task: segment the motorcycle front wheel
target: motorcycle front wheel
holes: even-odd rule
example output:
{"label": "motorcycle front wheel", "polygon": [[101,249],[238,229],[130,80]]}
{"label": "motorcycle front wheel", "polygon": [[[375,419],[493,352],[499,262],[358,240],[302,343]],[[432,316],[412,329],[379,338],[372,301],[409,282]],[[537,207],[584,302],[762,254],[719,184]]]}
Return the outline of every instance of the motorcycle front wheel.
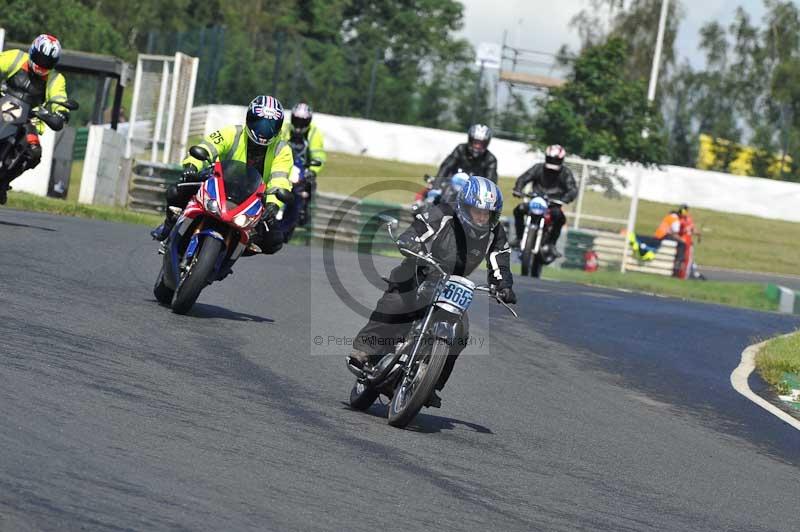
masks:
{"label": "motorcycle front wheel", "polygon": [[401,378],[389,405],[388,414],[388,421],[389,425],[400,428],[407,426],[414,418],[425,404],[433,392],[446,363],[450,347],[444,340],[436,338],[427,353],[420,353],[418,367],[409,375]]}
{"label": "motorcycle front wheel", "polygon": [[542,270],[544,263],[542,257],[541,252],[534,256],[533,259],[531,268],[530,275],[535,278],[540,278]]}
{"label": "motorcycle front wheel", "polygon": [[153,292],[156,299],[160,304],[167,305],[169,306],[174,296],[174,291],[164,284],[164,267],[162,266],[155,283]]}
{"label": "motorcycle front wheel", "polygon": [[[535,258],[532,251],[536,237],[536,231],[532,227],[528,232],[526,240],[522,249],[521,258],[521,272],[522,276],[533,275],[534,263]],[[539,270],[541,270],[540,266]]]}
{"label": "motorcycle front wheel", "polygon": [[223,246],[223,242],[211,237],[206,237],[187,270],[183,275],[175,293],[172,303],[172,312],[183,315],[189,311],[199,296],[202,289],[208,284],[215,265]]}

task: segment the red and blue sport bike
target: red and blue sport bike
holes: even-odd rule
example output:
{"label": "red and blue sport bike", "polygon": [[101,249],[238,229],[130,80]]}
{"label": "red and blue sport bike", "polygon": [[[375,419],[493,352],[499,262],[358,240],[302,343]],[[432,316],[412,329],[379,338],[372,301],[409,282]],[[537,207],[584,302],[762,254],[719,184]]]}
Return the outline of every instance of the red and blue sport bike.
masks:
{"label": "red and blue sport bike", "polygon": [[[261,220],[264,213],[264,196],[273,193],[283,202],[292,193],[275,188],[267,190],[259,171],[240,161],[218,161],[201,171],[199,175],[204,181],[197,183],[183,183],[178,186],[199,186],[197,192],[180,215],[169,236],[162,245],[163,263],[154,287],[154,295],[160,303],[171,306],[174,313],[185,314],[190,310],[204,287],[227,276],[250,242],[250,233]],[[193,146],[190,150],[191,155],[201,160],[207,160],[209,154],[201,147]]]}

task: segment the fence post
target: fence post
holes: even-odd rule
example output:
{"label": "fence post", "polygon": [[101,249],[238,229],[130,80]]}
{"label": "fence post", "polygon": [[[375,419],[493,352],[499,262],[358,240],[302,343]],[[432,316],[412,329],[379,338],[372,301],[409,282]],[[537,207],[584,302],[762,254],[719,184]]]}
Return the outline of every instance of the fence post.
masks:
{"label": "fence post", "polygon": [[[127,134],[125,157],[127,158],[131,158],[132,152],[132,139],[138,112],[138,99],[134,97],[129,119],[129,124]],[[137,60],[133,93],[135,95],[139,94],[142,81],[143,69],[141,56]]]}
{"label": "fence post", "polygon": [[169,77],[169,64],[165,61],[162,68],[162,76],[155,124],[153,132],[153,143],[151,151],[151,160],[154,161],[158,160],[158,146],[161,141],[162,128],[163,122],[163,115],[165,111]]}
{"label": "fence post", "polygon": [[623,254],[621,268],[622,273],[626,273],[626,264],[630,251],[630,247],[628,243],[628,235],[634,232],[637,215],[639,194],[641,182],[643,175],[643,170],[640,165],[636,170],[633,195],[631,202],[627,227],[627,232],[623,246]]}
{"label": "fence post", "polygon": [[581,179],[579,187],[579,191],[576,208],[575,216],[574,229],[580,229],[580,219],[581,215],[585,189],[588,178],[588,163],[582,163],[581,175]]}

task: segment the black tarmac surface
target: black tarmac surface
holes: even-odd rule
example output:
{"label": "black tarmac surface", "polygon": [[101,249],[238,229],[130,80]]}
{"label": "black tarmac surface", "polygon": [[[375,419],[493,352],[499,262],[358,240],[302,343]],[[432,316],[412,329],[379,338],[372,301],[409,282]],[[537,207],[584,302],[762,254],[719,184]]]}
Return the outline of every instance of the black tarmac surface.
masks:
{"label": "black tarmac surface", "polygon": [[[388,427],[381,404],[362,414],[349,409],[346,402],[352,380],[343,363],[348,341],[364,320],[341,301],[343,292],[369,306],[380,291],[365,281],[356,255],[340,252],[326,262],[320,249],[289,247],[276,256],[243,259],[229,278],[206,289],[190,316],[177,316],[154,301],[151,289],[160,261],[144,227],[1,210],[0,223],[0,530],[428,530],[789,531],[799,529],[800,433],[734,392],[728,380],[745,345],[800,326],[798,318],[550,282],[517,281],[519,322],[483,297],[471,309],[473,337],[487,342],[460,359],[439,410],[424,410],[407,431]],[[396,260],[375,258],[377,273],[385,273]],[[341,284],[338,296],[330,287],[333,262]]]}

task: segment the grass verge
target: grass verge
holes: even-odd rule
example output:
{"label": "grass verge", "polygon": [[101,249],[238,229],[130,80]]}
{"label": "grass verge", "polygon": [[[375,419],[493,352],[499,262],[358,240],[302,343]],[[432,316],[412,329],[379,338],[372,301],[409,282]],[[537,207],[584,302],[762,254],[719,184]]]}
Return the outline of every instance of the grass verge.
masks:
{"label": "grass verge", "polygon": [[[793,245],[800,233],[800,223],[795,223],[693,208],[691,212],[695,221],[705,234],[701,243],[696,246],[696,259],[700,267],[709,266],[769,273],[796,274],[800,256],[800,246]],[[331,152],[324,172],[318,181],[320,190],[349,195],[368,185],[373,185],[387,179],[404,181],[408,186],[389,185],[383,190],[370,194],[370,198],[390,202],[410,204],[413,199],[413,192],[423,188],[422,174],[436,172],[437,168],[433,166],[403,163]],[[585,214],[616,218],[626,218],[630,204],[630,198],[608,198],[597,192],[588,191],[584,199],[583,208]],[[646,201],[640,201],[636,229],[642,235],[652,234],[665,214],[676,205]],[[509,215],[516,201],[510,194],[515,180],[510,176],[501,176],[499,184],[506,202],[504,213]],[[590,224],[602,229],[619,230],[621,226],[611,227],[599,222],[590,222],[583,220],[580,227]],[[574,223],[574,216],[567,212],[568,223]]]}
{"label": "grass verge", "polygon": [[573,282],[581,284],[611,288],[620,288],[644,293],[661,295],[696,301],[720,304],[763,311],[777,311],[777,303],[767,297],[765,285],[757,283],[724,282],[716,281],[683,281],[675,278],[631,272],[623,274],[618,272],[602,271],[589,273],[579,270],[547,268],[543,271],[543,279]]}
{"label": "grass verge", "polygon": [[8,197],[7,208],[95,219],[135,224],[156,226],[161,222],[162,217],[156,215],[137,213],[123,208],[88,205],[81,204],[74,200],[65,200],[38,196],[30,194],[12,191]]}
{"label": "grass verge", "polygon": [[788,394],[790,386],[787,380],[797,381],[800,374],[800,332],[790,335],[777,338],[769,341],[756,356],[756,369],[761,377],[781,394]]}

